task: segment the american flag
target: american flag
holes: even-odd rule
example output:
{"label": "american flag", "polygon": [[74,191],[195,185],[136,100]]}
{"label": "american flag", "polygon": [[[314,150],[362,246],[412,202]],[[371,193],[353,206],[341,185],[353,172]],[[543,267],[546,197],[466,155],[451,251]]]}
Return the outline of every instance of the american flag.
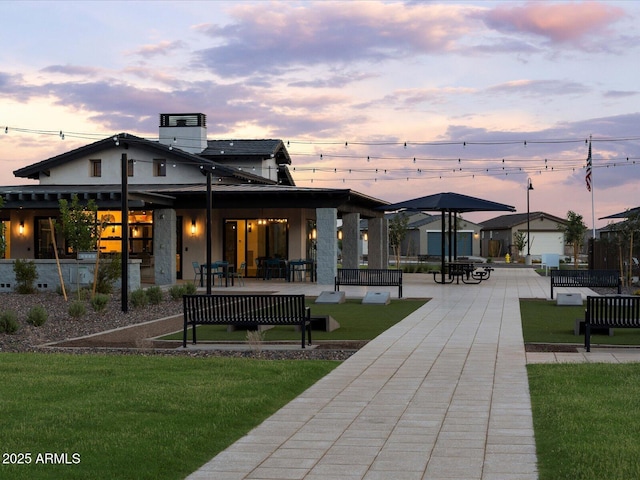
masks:
{"label": "american flag", "polygon": [[588,153],[586,168],[586,174],[585,178],[587,190],[591,193],[592,185],[592,155],[591,142],[589,142],[589,146]]}

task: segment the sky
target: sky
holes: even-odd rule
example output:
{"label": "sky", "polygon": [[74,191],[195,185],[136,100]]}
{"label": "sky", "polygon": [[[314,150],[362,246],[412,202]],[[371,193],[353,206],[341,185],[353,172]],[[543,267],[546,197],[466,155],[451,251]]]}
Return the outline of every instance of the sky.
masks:
{"label": "sky", "polygon": [[[640,206],[640,1],[406,1],[320,1],[316,2],[218,1],[3,1],[0,60],[0,160],[4,185],[29,184],[9,172],[122,131],[157,140],[160,113],[206,113],[209,139],[283,139],[292,158],[291,172],[298,187],[348,188],[390,203],[442,192],[455,192],[513,205],[519,213],[539,210],[565,219],[569,209],[581,215],[589,228],[608,225],[601,217]],[[590,140],[592,148],[592,193],[585,186],[585,170]],[[486,212],[464,215],[470,221],[482,221],[497,214]]]}

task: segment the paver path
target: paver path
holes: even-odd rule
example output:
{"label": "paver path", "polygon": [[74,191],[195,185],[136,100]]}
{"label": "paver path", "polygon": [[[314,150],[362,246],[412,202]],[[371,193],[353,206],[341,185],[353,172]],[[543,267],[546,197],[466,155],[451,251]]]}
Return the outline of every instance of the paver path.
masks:
{"label": "paver path", "polygon": [[[398,324],[375,339],[336,369],[253,430],[191,475],[188,479],[295,479],[350,480],[404,479],[517,480],[537,478],[536,456],[518,298],[546,298],[549,282],[528,269],[496,269],[490,280],[477,285],[437,285],[423,275],[403,286],[406,297],[428,296],[433,299]],[[317,294],[322,286],[300,284],[273,285],[281,291]],[[347,287],[347,296],[363,296],[366,291],[385,291],[379,288]]]}

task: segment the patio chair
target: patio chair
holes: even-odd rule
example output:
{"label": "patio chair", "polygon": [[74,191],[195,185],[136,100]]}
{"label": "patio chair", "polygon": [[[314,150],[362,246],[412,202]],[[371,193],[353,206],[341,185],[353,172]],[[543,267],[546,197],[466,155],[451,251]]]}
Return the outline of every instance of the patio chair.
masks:
{"label": "patio chair", "polygon": [[233,272],[229,275],[236,279],[238,279],[239,284],[244,287],[244,279],[246,271],[246,262],[242,262],[238,270]]}
{"label": "patio chair", "polygon": [[194,285],[198,285],[197,284],[198,277],[200,277],[200,283],[202,283],[201,272],[200,266],[198,262],[193,260],[192,264],[194,271],[194,279],[193,281]]}

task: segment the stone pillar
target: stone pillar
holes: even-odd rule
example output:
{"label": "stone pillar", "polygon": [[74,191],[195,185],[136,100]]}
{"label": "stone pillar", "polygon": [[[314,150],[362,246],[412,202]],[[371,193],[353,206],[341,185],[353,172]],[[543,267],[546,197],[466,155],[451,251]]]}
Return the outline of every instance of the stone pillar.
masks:
{"label": "stone pillar", "polygon": [[317,208],[316,213],[317,247],[317,283],[324,285],[333,285],[337,271],[337,210],[334,208]]}
{"label": "stone pillar", "polygon": [[384,269],[388,268],[388,233],[387,229],[388,223],[386,219],[382,217],[380,218],[372,218],[368,220],[368,268],[380,268]]}
{"label": "stone pillar", "polygon": [[177,243],[176,220],[176,212],[172,209],[158,209],[154,211],[154,273],[156,285],[171,285],[176,283],[176,248]]}
{"label": "stone pillar", "polygon": [[342,267],[345,268],[355,269],[359,268],[360,258],[362,249],[360,239],[360,213],[352,213],[350,214],[345,214],[342,219]]}

